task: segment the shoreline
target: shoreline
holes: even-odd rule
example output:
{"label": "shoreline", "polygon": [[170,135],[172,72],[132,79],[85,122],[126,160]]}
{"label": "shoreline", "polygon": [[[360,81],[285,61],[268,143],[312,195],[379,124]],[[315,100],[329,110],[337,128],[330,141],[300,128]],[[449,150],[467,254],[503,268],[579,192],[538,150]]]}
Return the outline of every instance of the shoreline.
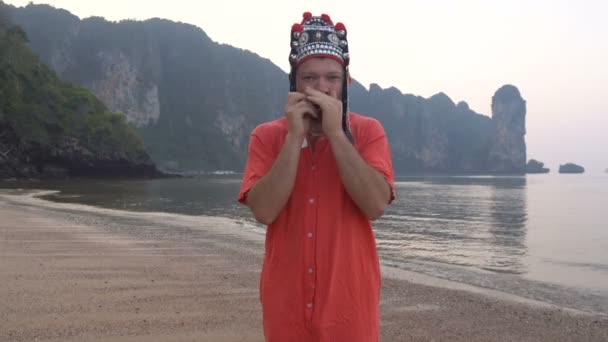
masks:
{"label": "shoreline", "polygon": [[[0,195],[0,258],[0,273],[5,281],[0,287],[0,297],[9,298],[8,305],[0,311],[0,341],[79,341],[83,340],[116,341],[262,341],[261,314],[257,290],[263,250],[263,235],[244,232],[238,221],[205,216],[204,227],[197,227],[195,233],[180,234],[178,229],[188,229],[188,225],[201,225],[200,217],[176,227],[172,214],[152,213],[132,213],[100,208],[100,216],[84,210],[87,206],[56,203],[21,195]],[[383,282],[381,308],[381,341],[429,341],[433,340],[460,341],[608,341],[608,320],[605,315],[597,315],[547,304],[500,292],[428,276],[414,272],[383,266]]]}
{"label": "shoreline", "polygon": [[[575,314],[588,314],[608,317],[608,292],[600,293],[579,288],[569,288],[562,285],[527,279],[514,276],[507,279],[502,275],[494,283],[482,273],[453,265],[436,263],[431,266],[413,260],[404,262],[384,258],[380,250],[380,261],[383,275],[406,280],[422,285],[464,290],[465,291],[508,300],[514,302],[519,302],[547,308],[560,308]],[[62,193],[56,190],[14,189],[0,189],[0,199],[2,194],[12,196],[12,200],[25,204],[65,211],[83,212],[93,215],[104,215],[126,219],[143,219],[156,224],[160,223],[179,229],[185,227],[200,227],[201,229],[231,234],[235,237],[249,241],[263,244],[266,231],[246,219],[225,216],[189,215],[180,213],[130,210],[98,206],[73,202],[54,201],[48,196]],[[439,267],[441,276],[437,276],[430,270]],[[488,277],[497,277],[499,275],[488,273]],[[256,248],[263,248],[262,244]],[[234,226],[235,221],[239,226]]]}

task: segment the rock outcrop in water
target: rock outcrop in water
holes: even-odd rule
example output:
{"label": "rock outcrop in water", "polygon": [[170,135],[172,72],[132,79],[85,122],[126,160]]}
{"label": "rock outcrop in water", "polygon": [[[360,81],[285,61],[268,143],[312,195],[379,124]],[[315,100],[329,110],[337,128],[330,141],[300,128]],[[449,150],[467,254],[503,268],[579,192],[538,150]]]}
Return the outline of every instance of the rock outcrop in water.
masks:
{"label": "rock outcrop in water", "polygon": [[544,167],[544,163],[536,160],[534,159],[530,159],[527,164],[526,167],[526,173],[530,174],[549,173],[550,169]]}
{"label": "rock outcrop in water", "polygon": [[489,159],[490,171],[497,173],[525,173],[526,149],[524,137],[526,132],[525,127],[526,103],[520,94],[518,89],[511,85],[505,85],[496,91],[495,95],[492,98],[492,117],[493,121],[492,134],[493,139],[489,154]]}
{"label": "rock outcrop in water", "polygon": [[[62,77],[91,90],[113,111],[125,113],[129,122],[137,126],[147,150],[157,163],[173,170],[243,170],[250,131],[259,123],[282,116],[288,84],[286,73],[269,61],[250,52],[213,42],[199,27],[163,20],[109,22],[99,17],[80,19],[68,12],[45,5],[29,5],[22,8],[11,7],[13,16],[31,38],[31,47]],[[509,86],[496,95],[492,118],[475,112],[464,102],[455,103],[449,96],[441,92],[429,98],[403,93],[394,87],[383,89],[373,83],[368,90],[355,81],[350,88],[350,110],[379,118],[385,127],[391,148],[396,173],[438,172],[443,173],[523,173],[525,169],[525,102],[514,112],[519,103],[509,98]]]}
{"label": "rock outcrop in water", "polygon": [[567,163],[563,165],[560,165],[559,169],[559,173],[572,174],[577,174],[584,173],[585,171],[584,167],[581,166],[573,163]]}

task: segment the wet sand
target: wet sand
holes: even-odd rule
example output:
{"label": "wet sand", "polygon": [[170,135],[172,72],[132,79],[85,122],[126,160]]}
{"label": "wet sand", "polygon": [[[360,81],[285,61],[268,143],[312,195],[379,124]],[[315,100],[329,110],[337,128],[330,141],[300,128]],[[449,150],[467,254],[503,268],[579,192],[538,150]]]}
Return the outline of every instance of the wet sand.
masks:
{"label": "wet sand", "polygon": [[[170,215],[136,214],[113,218],[110,210],[100,219],[76,206],[69,209],[18,199],[22,196],[0,196],[0,341],[263,341],[258,286],[263,250],[261,239],[238,236],[239,222],[209,218],[205,226],[197,228],[196,234],[174,232],[170,235],[158,228],[174,222]],[[381,341],[608,341],[608,318],[529,301],[502,293],[469,287],[408,272],[384,268],[381,309]],[[140,227],[139,231],[121,229],[121,220]]]}

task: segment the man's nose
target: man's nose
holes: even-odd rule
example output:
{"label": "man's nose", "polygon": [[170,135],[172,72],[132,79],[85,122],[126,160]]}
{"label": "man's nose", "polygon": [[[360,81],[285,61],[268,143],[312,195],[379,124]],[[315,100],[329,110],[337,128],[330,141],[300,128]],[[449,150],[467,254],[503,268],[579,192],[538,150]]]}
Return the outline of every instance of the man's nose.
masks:
{"label": "man's nose", "polygon": [[319,79],[317,83],[317,90],[326,94],[329,95],[331,91],[330,84],[330,82],[324,77],[319,77]]}

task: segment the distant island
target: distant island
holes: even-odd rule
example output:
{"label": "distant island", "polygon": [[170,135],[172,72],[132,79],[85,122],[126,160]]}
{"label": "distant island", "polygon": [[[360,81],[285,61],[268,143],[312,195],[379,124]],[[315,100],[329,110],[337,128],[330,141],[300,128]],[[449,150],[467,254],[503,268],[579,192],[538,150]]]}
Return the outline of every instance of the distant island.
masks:
{"label": "distant island", "polygon": [[567,163],[563,165],[560,165],[559,169],[559,173],[564,173],[573,174],[584,173],[585,171],[584,167],[581,166],[573,163]]}
{"label": "distant island", "polygon": [[544,167],[544,163],[536,160],[534,159],[530,159],[527,164],[526,167],[526,173],[530,174],[549,173],[550,169]]}

